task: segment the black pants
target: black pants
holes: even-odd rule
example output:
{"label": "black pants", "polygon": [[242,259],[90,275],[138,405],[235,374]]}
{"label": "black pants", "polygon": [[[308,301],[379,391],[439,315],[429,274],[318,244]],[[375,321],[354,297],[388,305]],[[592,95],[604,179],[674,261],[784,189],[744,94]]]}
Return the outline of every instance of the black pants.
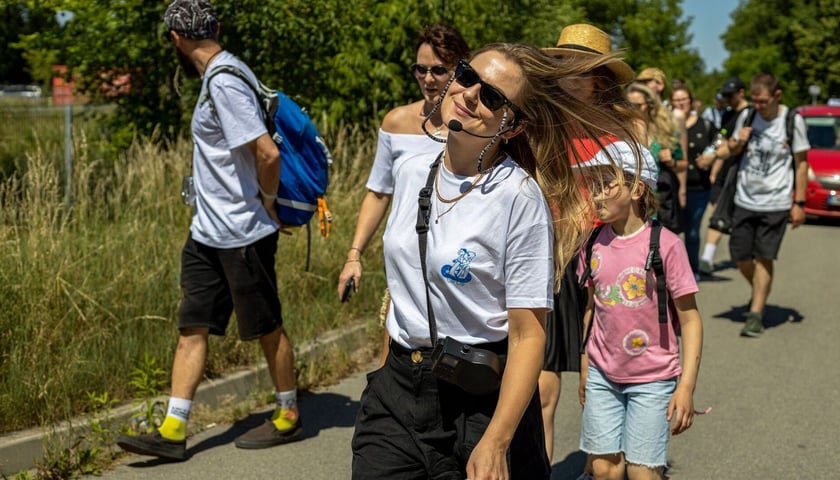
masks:
{"label": "black pants", "polygon": [[[464,479],[467,462],[472,451],[482,437],[493,414],[498,400],[498,392],[482,396],[469,395],[455,386],[436,379],[430,371],[429,350],[422,350],[422,358],[393,343],[385,366],[367,375],[368,384],[362,395],[352,446],[353,451],[352,476],[354,480],[379,480],[390,479],[411,480],[430,479],[437,480]],[[514,435],[508,455],[511,479],[533,480],[550,479],[550,466],[546,454],[539,396],[535,393]]]}

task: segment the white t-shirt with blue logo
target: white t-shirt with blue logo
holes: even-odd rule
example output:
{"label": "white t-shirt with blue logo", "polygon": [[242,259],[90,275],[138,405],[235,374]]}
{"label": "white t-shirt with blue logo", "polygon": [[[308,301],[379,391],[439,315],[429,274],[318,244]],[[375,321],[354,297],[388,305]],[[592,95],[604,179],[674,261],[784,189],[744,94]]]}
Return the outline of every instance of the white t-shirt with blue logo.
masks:
{"label": "white t-shirt with blue logo", "polygon": [[[792,167],[793,158],[787,142],[786,123],[788,106],[780,105],[777,117],[769,122],[756,113],[752,125],[752,133],[745,149],[738,173],[737,189],[734,201],[737,206],[754,211],[769,212],[790,210],[792,203],[794,171]],[[793,153],[799,153],[810,149],[804,120],[797,114],[794,119],[792,146]],[[748,109],[744,109],[737,120],[733,136],[737,139],[739,131],[745,123]]]}
{"label": "white t-shirt with blue logo", "polygon": [[[551,215],[545,199],[536,183],[511,158],[506,158],[469,193],[455,203],[442,203],[432,192],[427,254],[427,265],[431,296],[439,337],[449,336],[468,344],[501,341],[508,333],[507,308],[553,308],[553,235]],[[436,155],[424,154],[402,159],[413,167],[409,170],[401,170],[397,176],[392,208],[383,238],[387,281],[392,300],[386,323],[390,337],[406,348],[431,346],[426,304],[426,291],[419,257],[418,236],[415,230],[419,191],[425,184],[429,166],[434,162]],[[455,199],[476,178],[456,176],[441,165],[438,189],[445,199]]]}
{"label": "white t-shirt with blue logo", "polygon": [[[277,230],[279,226],[271,220],[260,199],[255,158],[245,145],[267,132],[260,107],[251,88],[233,75],[221,73],[213,77],[208,90],[207,77],[203,79],[201,94],[194,110],[191,124],[192,136],[194,142],[192,168],[196,193],[196,205],[190,228],[192,237],[196,242],[216,248],[236,248],[251,244]],[[206,73],[220,65],[231,65],[240,69],[256,83],[255,75],[246,65],[229,52],[222,52],[216,57]]]}

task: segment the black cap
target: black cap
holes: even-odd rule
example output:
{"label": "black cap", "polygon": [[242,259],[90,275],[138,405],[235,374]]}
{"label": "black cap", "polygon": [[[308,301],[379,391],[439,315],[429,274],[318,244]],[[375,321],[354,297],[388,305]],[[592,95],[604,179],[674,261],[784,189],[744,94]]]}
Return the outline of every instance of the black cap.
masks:
{"label": "black cap", "polygon": [[738,77],[731,77],[725,81],[723,85],[720,90],[722,94],[726,95],[735,93],[747,87]]}
{"label": "black cap", "polygon": [[167,7],[164,17],[164,21],[169,29],[173,30],[183,37],[194,40],[215,39],[218,28],[218,20],[215,11],[208,0],[175,0]]}

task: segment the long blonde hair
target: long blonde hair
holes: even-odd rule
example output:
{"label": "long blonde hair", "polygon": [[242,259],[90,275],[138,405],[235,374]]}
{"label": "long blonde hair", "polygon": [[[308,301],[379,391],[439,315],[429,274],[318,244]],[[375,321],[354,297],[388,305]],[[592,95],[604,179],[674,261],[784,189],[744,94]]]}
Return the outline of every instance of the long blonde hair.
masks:
{"label": "long blonde hair", "polygon": [[654,141],[664,148],[673,149],[677,144],[676,127],[670,112],[660,100],[658,95],[654,93],[651,89],[642,83],[638,82],[631,82],[626,89],[627,93],[633,92],[640,93],[645,99],[647,106],[647,126],[648,138],[645,144],[649,147]]}
{"label": "long blonde hair", "polygon": [[[473,55],[489,51],[499,52],[521,68],[523,74],[518,105],[522,111],[524,132],[510,139],[502,148],[507,153],[536,180],[554,210],[555,243],[554,248],[556,287],[566,265],[578,251],[592,229],[592,210],[590,202],[584,193],[575,166],[587,160],[575,147],[575,141],[589,140],[603,147],[610,142],[606,137],[613,136],[628,140],[639,162],[641,157],[637,142],[627,120],[613,110],[592,105],[579,100],[560,86],[559,78],[592,69],[609,61],[611,56],[596,58],[591,62],[563,62],[547,55],[537,47],[523,44],[499,43],[485,46]],[[613,163],[620,164],[617,158]]]}

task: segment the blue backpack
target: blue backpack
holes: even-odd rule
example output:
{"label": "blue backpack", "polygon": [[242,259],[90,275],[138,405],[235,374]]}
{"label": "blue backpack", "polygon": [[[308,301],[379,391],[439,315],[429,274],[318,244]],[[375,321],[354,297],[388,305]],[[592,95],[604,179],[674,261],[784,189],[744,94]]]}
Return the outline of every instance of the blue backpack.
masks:
{"label": "blue backpack", "polygon": [[258,81],[256,88],[247,76],[238,68],[228,65],[222,65],[212,69],[208,75],[207,83],[217,74],[224,73],[233,75],[240,79],[253,90],[265,115],[266,129],[279,149],[281,165],[277,203],[277,211],[280,221],[286,226],[297,226],[308,225],[313,214],[318,210],[321,233],[328,238],[331,228],[332,217],[324,198],[329,181],[328,170],[332,162],[332,157],[321,135],[305,110],[282,92],[268,88]]}

